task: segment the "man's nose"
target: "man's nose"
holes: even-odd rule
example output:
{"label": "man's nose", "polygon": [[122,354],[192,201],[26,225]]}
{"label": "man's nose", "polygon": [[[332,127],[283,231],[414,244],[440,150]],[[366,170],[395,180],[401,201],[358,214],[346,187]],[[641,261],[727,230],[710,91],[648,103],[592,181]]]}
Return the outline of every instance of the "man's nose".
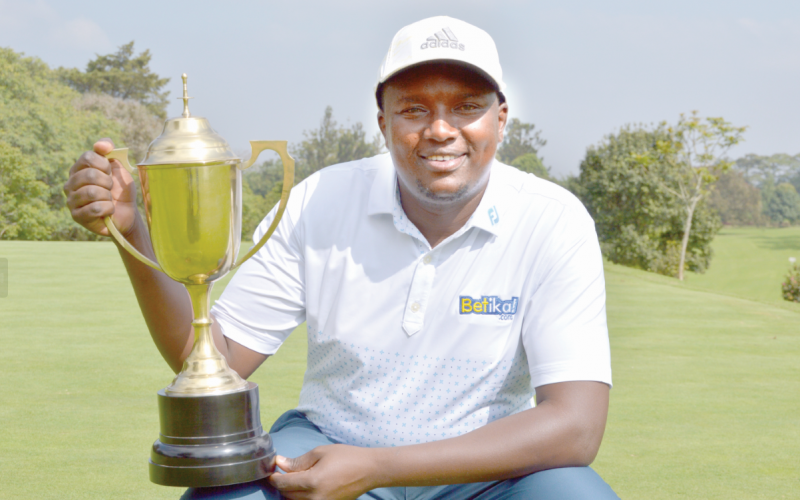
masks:
{"label": "man's nose", "polygon": [[458,128],[451,124],[447,117],[439,115],[441,116],[434,116],[429,126],[425,131],[423,135],[425,139],[441,142],[456,138],[458,136],[459,132]]}

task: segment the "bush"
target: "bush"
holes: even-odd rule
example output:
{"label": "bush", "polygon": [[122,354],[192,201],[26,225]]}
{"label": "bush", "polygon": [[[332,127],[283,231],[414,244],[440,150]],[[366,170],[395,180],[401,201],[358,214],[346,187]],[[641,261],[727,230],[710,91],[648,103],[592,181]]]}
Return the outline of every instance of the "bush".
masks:
{"label": "bush", "polygon": [[793,302],[800,302],[800,265],[794,263],[786,276],[785,280],[782,284],[782,293],[785,300]]}

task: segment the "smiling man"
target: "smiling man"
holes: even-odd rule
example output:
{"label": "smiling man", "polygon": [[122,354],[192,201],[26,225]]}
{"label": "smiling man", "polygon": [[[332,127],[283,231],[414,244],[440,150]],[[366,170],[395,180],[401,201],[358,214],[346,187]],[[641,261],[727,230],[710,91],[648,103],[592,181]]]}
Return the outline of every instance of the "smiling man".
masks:
{"label": "smiling man", "polygon": [[[398,32],[382,65],[376,93],[379,123],[389,154],[323,169],[294,188],[286,213],[266,246],[240,269],[213,308],[215,341],[233,368],[246,378],[273,353],[300,323],[307,321],[309,360],[297,409],[282,415],[271,429],[281,471],[263,482],[187,491],[183,498],[377,498],[463,498],[617,499],[610,487],[588,467],[598,452],[606,421],[611,380],[602,260],[592,219],[572,195],[555,185],[495,161],[508,115],[500,64],[493,39],[480,29],[450,17],[435,17],[407,26]],[[104,235],[101,218],[111,213],[127,238],[142,251],[152,254],[127,174],[100,156],[114,146],[103,140],[77,162],[66,188],[74,219]],[[166,360],[177,370],[191,347],[191,305],[183,288],[120,251],[153,337]],[[257,240],[272,219],[274,210],[255,231]]]}

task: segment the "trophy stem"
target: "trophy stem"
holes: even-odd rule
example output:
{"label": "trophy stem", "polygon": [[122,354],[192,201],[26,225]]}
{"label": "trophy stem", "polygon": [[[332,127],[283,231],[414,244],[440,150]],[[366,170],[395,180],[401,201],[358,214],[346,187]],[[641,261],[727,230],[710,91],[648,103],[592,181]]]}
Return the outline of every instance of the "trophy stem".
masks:
{"label": "trophy stem", "polygon": [[165,390],[168,395],[199,395],[222,394],[244,390],[247,386],[247,382],[238,375],[234,370],[230,368],[224,356],[218,350],[214,342],[211,328],[212,324],[209,313],[210,307],[210,291],[213,283],[185,284],[190,296],[194,313],[194,319],[192,323],[194,331],[194,343],[192,351],[184,362],[182,370]]}

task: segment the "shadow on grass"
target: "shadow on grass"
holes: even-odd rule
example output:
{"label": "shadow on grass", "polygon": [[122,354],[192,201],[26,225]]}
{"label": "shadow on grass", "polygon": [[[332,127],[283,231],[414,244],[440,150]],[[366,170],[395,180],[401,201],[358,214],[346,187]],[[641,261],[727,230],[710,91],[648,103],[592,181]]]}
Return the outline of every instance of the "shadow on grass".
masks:
{"label": "shadow on grass", "polygon": [[788,234],[777,236],[773,235],[757,235],[747,236],[760,248],[780,251],[785,250],[795,250],[800,251],[800,233],[794,231]]}

